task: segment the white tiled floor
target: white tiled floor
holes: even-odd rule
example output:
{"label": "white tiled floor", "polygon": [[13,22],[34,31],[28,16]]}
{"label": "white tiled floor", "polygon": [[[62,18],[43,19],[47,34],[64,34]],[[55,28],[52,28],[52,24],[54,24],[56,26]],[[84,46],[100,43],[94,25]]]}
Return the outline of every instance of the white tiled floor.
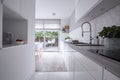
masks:
{"label": "white tiled floor", "polygon": [[41,51],[40,56],[38,56],[34,57],[36,58],[36,72],[66,72],[67,70],[67,68],[65,63],[63,54],[60,52],[42,52]]}
{"label": "white tiled floor", "polygon": [[36,55],[35,60],[36,58],[36,72],[32,77],[30,80],[73,80],[73,72],[69,72],[66,66],[66,63],[64,57],[65,59],[64,53],[63,55],[64,51],[68,51],[67,52],[72,49],[70,49],[66,47],[63,48],[64,50],[62,54],[62,52],[40,52],[40,55]]}
{"label": "white tiled floor", "polygon": [[36,72],[35,75],[30,79],[33,80],[70,80],[69,77],[69,73],[67,72]]}

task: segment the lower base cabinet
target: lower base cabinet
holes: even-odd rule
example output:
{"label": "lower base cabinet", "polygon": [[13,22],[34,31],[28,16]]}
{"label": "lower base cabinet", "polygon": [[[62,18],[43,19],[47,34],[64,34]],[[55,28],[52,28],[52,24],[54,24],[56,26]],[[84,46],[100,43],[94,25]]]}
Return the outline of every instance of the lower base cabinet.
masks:
{"label": "lower base cabinet", "polygon": [[119,78],[110,72],[104,69],[104,71],[103,80],[120,80],[120,78]]}
{"label": "lower base cabinet", "polygon": [[[104,68],[99,65],[90,59],[79,52],[76,51],[68,51],[64,53],[67,60],[66,60],[68,63],[69,71],[68,69],[70,77],[69,77],[70,79],[68,80],[120,80],[120,78],[119,78],[110,72],[108,71]],[[70,48],[68,49],[70,50]]]}
{"label": "lower base cabinet", "polygon": [[102,71],[103,71],[102,67],[97,64],[91,60],[80,53],[79,53],[75,54],[76,61],[77,60],[79,63],[80,64],[84,67],[85,71],[86,71],[91,75],[94,80],[102,80]]}
{"label": "lower base cabinet", "polygon": [[76,59],[74,59],[74,79],[72,80],[95,80],[88,72],[80,62]]}

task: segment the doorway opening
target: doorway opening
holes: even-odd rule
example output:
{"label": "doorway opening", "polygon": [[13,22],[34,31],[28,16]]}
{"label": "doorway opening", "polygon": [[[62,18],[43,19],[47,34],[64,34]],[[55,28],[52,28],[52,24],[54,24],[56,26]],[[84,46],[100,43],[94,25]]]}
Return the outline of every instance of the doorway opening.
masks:
{"label": "doorway opening", "polygon": [[36,36],[35,40],[36,50],[38,48],[42,50],[40,51],[59,51],[59,30],[36,30],[35,33],[35,38]]}
{"label": "doorway opening", "polygon": [[35,52],[36,50],[35,54],[39,54],[40,50],[42,53],[42,51],[46,51],[53,52],[59,51],[59,39],[60,25],[60,20],[48,20],[44,19],[46,20],[36,20],[35,27]]}
{"label": "doorway opening", "polygon": [[63,53],[59,51],[60,47],[59,48],[60,44],[59,46],[60,40],[59,42],[60,38],[59,40],[60,36],[60,20],[36,20],[35,29],[35,60],[36,72],[62,72],[67,71],[65,63],[63,54],[61,54]]}

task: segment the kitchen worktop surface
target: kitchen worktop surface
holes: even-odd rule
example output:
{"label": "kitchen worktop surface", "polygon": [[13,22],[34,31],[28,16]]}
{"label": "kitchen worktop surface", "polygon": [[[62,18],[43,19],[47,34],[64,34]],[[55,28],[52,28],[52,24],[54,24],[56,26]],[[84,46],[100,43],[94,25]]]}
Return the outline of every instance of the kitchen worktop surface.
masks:
{"label": "kitchen worktop surface", "polygon": [[69,46],[79,52],[85,56],[89,58],[104,68],[114,74],[120,78],[120,62],[107,57],[94,53],[88,50],[104,50],[104,46],[76,46],[75,44],[67,43]]}

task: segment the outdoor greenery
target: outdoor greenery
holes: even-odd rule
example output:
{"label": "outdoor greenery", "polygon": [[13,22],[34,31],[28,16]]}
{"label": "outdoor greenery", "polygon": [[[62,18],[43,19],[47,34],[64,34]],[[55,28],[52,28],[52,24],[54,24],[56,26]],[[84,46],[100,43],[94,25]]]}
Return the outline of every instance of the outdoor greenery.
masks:
{"label": "outdoor greenery", "polygon": [[114,26],[116,25],[109,27],[103,27],[103,30],[102,31],[98,33],[100,37],[111,38],[120,38],[120,26]]}
{"label": "outdoor greenery", "polygon": [[56,31],[54,31],[51,33],[56,40],[58,37],[58,32]]}
{"label": "outdoor greenery", "polygon": [[[52,38],[57,39],[58,37],[58,32],[56,31],[46,31],[45,34],[46,34],[46,38]],[[35,39],[39,39],[44,38],[44,32],[43,31],[39,31],[37,32],[36,30],[35,35]]]}
{"label": "outdoor greenery", "polygon": [[35,38],[43,38],[44,36],[44,35],[43,31],[39,31],[38,33],[36,30],[35,34]]}

